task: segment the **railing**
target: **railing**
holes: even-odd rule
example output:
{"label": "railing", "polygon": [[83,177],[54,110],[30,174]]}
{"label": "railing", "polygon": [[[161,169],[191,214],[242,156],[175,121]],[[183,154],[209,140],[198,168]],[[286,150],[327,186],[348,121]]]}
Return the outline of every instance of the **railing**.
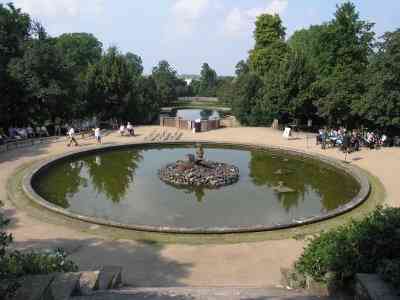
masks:
{"label": "railing", "polygon": [[[180,119],[182,118],[165,117],[161,117],[160,120],[160,126],[163,127],[171,127],[186,130],[191,130],[195,127],[195,122],[190,120]],[[220,128],[221,126],[221,120],[217,119],[218,120],[202,120],[200,123],[200,131],[205,132],[203,131],[208,131]]]}
{"label": "railing", "polygon": [[38,144],[49,143],[53,142],[59,139],[61,137],[57,136],[53,136],[51,137],[43,137],[37,138],[23,139],[5,143],[0,145],[0,153],[6,152],[14,149],[28,147],[33,146]]}

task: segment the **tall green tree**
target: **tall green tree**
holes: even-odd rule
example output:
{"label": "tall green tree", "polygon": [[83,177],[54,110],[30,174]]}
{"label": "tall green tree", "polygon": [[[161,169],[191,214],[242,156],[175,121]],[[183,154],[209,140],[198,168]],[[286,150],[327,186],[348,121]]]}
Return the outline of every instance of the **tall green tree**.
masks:
{"label": "tall green tree", "polygon": [[256,104],[260,96],[260,92],[263,85],[262,80],[255,74],[250,72],[242,75],[237,78],[233,86],[233,94],[235,95],[232,101],[232,112],[240,122],[244,125],[259,125],[258,121],[260,117],[255,110]]}
{"label": "tall green tree", "polygon": [[321,25],[313,25],[306,29],[302,29],[297,31],[292,35],[288,41],[288,45],[292,50],[300,52],[306,57],[307,61],[314,69],[317,74],[329,74],[331,71],[331,64],[330,60],[331,50],[327,51],[331,47],[330,40],[330,30],[331,28],[329,24],[325,23]]}
{"label": "tall green tree", "polygon": [[56,38],[55,37],[56,46],[60,48],[63,54],[65,59],[68,63],[74,67],[74,71],[79,74],[85,72],[89,65],[97,63],[101,59],[102,55],[102,44],[96,37],[91,34],[87,33],[65,33]]}
{"label": "tall green tree", "polygon": [[161,105],[160,101],[158,97],[157,88],[155,81],[152,77],[145,77],[141,76],[135,80],[134,86],[129,96],[126,108],[124,110],[123,119],[138,123],[143,124],[149,123],[155,120],[158,116],[160,111]]}
{"label": "tall green tree", "polygon": [[250,70],[249,66],[247,62],[243,60],[242,60],[238,62],[235,67],[235,72],[236,76],[240,76],[241,75],[249,72]]}
{"label": "tall green tree", "polygon": [[[231,106],[232,104],[232,100],[233,100],[235,96],[233,92],[233,87],[235,83],[236,78],[226,76],[228,77],[220,77],[218,80],[216,95],[220,101],[226,105]],[[243,73],[243,75],[247,74],[248,73]]]}
{"label": "tall green tree", "polygon": [[125,55],[127,61],[129,66],[130,72],[132,72],[132,76],[137,77],[141,76],[143,72],[144,69],[143,66],[142,58],[139,56],[130,52],[127,52]]}
{"label": "tall green tree", "polygon": [[358,102],[363,96],[366,91],[365,78],[370,55],[372,54],[372,44],[374,39],[373,24],[365,21],[361,20],[354,4],[350,2],[346,2],[337,7],[334,19],[330,22],[328,31],[325,35],[329,37],[326,48],[328,61],[324,63],[328,68],[321,76],[319,87],[322,94],[317,103],[319,115],[327,120],[330,125],[340,125],[356,126],[361,122],[359,112],[353,109],[353,104]]}
{"label": "tall green tree", "polygon": [[217,81],[218,77],[216,72],[207,64],[209,63],[204,63],[202,66],[200,75],[200,79],[199,96],[211,97],[216,96]]}
{"label": "tall green tree", "polygon": [[307,119],[311,119],[315,118],[316,109],[313,105],[314,96],[312,86],[315,80],[315,75],[312,69],[308,64],[306,59],[302,52],[291,50],[287,55],[287,59],[281,62],[278,68],[269,71],[264,78],[264,84],[262,90],[262,97],[259,98],[255,108],[258,116],[258,121],[264,124],[271,124],[274,118],[283,123],[288,123],[296,119],[304,123]]}
{"label": "tall green tree", "polygon": [[283,26],[281,18],[277,15],[263,14],[258,16],[255,24],[256,26],[254,31],[255,45],[255,49],[266,48],[278,41],[284,41],[285,37],[285,27]]}
{"label": "tall green tree", "polygon": [[31,21],[30,17],[12,4],[0,4],[0,100],[0,126],[6,126],[16,119],[19,111],[24,111],[26,107],[24,103],[19,101],[21,95],[21,91],[17,83],[8,72],[8,66],[11,60],[22,56],[24,49],[24,42],[30,38],[31,34]]}
{"label": "tall green tree", "polygon": [[400,29],[395,31],[386,33],[383,37],[383,39],[378,45],[378,51],[371,64],[369,70],[367,83],[368,91],[362,99],[355,105],[355,109],[360,111],[363,117],[368,121],[369,125],[378,128],[386,128],[390,133],[400,132]]}
{"label": "tall green tree", "polygon": [[277,15],[261,14],[263,15],[258,16],[256,22],[256,27],[254,33],[255,43],[255,47],[250,51],[249,62],[251,70],[263,77],[272,68],[277,67],[284,58],[287,51],[287,46],[284,40],[285,38],[285,29],[279,16]]}
{"label": "tall green tree", "polygon": [[170,104],[177,99],[176,85],[177,80],[177,72],[166,60],[161,60],[158,65],[153,68],[152,73],[152,77],[156,85],[158,94],[162,105],[166,106]]}
{"label": "tall green tree", "polygon": [[8,70],[13,79],[18,83],[18,87],[22,90],[20,100],[26,107],[18,113],[19,117],[24,117],[28,120],[40,122],[47,120],[54,120],[58,117],[64,118],[71,112],[72,104],[71,91],[73,87],[73,74],[69,64],[66,63],[62,54],[54,44],[54,40],[50,38],[44,39],[35,39],[25,43],[23,56],[19,58],[15,58],[9,63]]}
{"label": "tall green tree", "polygon": [[90,65],[86,78],[86,97],[88,113],[93,115],[97,115],[102,119],[106,119],[120,117],[127,102],[128,98],[133,86],[133,82],[132,73],[128,62],[123,54],[119,52],[117,48],[111,46],[105,54],[97,64]]}

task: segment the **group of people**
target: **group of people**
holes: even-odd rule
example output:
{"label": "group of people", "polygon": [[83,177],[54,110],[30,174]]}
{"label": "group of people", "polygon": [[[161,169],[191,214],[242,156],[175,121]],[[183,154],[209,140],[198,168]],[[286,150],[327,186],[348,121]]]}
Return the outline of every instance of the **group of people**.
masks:
{"label": "group of people", "polygon": [[[35,126],[27,125],[29,126],[19,127],[12,126],[9,128],[7,133],[3,128],[0,128],[0,144],[4,144],[8,142],[38,137],[46,137],[50,136],[49,129],[45,126]],[[66,125],[55,124],[54,127],[50,125],[50,130],[51,134],[58,136],[62,136],[65,134],[67,137],[67,147],[72,145],[79,146],[76,136],[79,132],[83,138],[85,134],[89,133],[89,136],[93,135],[98,143],[101,144],[102,142],[102,135],[101,130],[99,126],[91,127],[83,127],[85,128],[80,127],[76,130],[76,126],[72,125],[64,124]],[[127,135],[131,136],[135,136],[134,127],[129,121],[126,126],[122,124],[119,128],[119,132],[121,136]]]}
{"label": "group of people", "polygon": [[126,126],[123,124],[122,123],[119,129],[120,135],[123,136],[127,133],[130,136],[135,136],[135,135],[133,126],[129,121]]}
{"label": "group of people", "polygon": [[30,138],[39,137],[45,137],[50,136],[50,135],[46,126],[38,126],[37,125],[35,129],[30,125],[29,125],[25,127],[18,127],[12,126],[8,128],[8,132],[6,133],[3,128],[0,128],[0,144],[3,144],[7,142],[10,142],[18,140],[22,140]]}
{"label": "group of people", "polygon": [[18,127],[12,126],[8,128],[8,137],[2,129],[2,136],[9,139],[13,140],[17,140],[30,138],[37,137],[49,136],[49,133],[47,127],[43,125],[44,126],[36,126],[35,129],[30,125],[29,125],[25,127]]}
{"label": "group of people", "polygon": [[[70,147],[72,143],[73,144],[76,146],[79,146],[75,134],[75,129],[72,127],[70,127],[67,133],[67,146]],[[98,144],[102,144],[102,133],[100,127],[96,126],[98,127],[92,129],[92,131],[96,140]]]}
{"label": "group of people", "polygon": [[357,130],[348,131],[345,127],[341,127],[338,129],[320,129],[316,137],[316,143],[321,145],[322,149],[324,149],[329,146],[335,147],[339,147],[342,151],[349,152],[358,151],[361,146],[365,146],[371,149],[375,149],[381,146],[387,146],[388,138],[385,134],[380,135],[374,132],[366,132],[362,133],[361,131]]}

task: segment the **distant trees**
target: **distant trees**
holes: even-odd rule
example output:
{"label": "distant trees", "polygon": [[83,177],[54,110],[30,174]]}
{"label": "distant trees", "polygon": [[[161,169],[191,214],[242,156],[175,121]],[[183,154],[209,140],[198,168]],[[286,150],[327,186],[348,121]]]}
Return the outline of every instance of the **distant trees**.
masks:
{"label": "distant trees", "polygon": [[161,107],[175,101],[179,93],[184,94],[187,88],[186,83],[178,78],[175,70],[165,60],[155,67],[151,76],[143,76],[142,58],[132,52],[122,53],[114,46],[104,51],[101,43],[93,34],[83,33],[66,33],[54,38],[49,36],[43,26],[39,23],[32,21],[29,15],[23,13],[12,4],[0,5],[0,127],[17,126],[24,126],[29,123],[40,124],[49,121],[63,120],[68,121],[75,118],[96,117],[101,120],[113,118],[128,120],[135,122],[150,122],[156,118]]}
{"label": "distant trees", "polygon": [[177,99],[176,83],[178,79],[177,76],[177,72],[166,60],[161,60],[158,65],[153,68],[152,73],[152,78],[154,79],[161,104],[165,106],[169,105],[172,102]]}
{"label": "distant trees", "polygon": [[203,96],[215,96],[216,94],[217,82],[217,73],[206,63],[205,62],[202,66],[200,74],[199,94]]}
{"label": "distant trees", "polygon": [[66,33],[56,37],[49,36],[44,27],[11,4],[0,4],[0,127],[30,123],[97,116],[101,119],[117,118],[140,122],[149,122],[157,116],[160,107],[169,105],[181,96],[218,96],[223,103],[232,106],[233,112],[242,123],[248,125],[269,125],[275,118],[284,123],[295,121],[305,124],[309,118],[316,124],[334,126],[343,125],[351,127],[363,125],[373,128],[383,128],[390,132],[400,131],[400,31],[389,32],[376,41],[372,24],[361,19],[354,4],[348,1],[338,5],[334,17],[328,22],[297,31],[287,41],[284,24],[278,15],[261,14],[257,19],[254,34],[255,44],[248,57],[236,64],[235,77],[218,76],[217,72],[206,62],[201,66],[200,77],[194,78],[189,86],[166,60],[161,61],[153,69],[151,75],[143,75],[142,57],[130,52],[122,53],[115,46],[104,50],[101,42],[90,33]]}

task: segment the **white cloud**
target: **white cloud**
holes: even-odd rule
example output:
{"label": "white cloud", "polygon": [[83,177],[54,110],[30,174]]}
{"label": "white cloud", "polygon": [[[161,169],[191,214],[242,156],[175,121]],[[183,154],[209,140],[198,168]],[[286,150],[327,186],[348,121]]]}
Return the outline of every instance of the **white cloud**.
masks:
{"label": "white cloud", "polygon": [[236,37],[244,35],[251,33],[254,27],[254,23],[257,17],[258,16],[264,13],[275,14],[282,14],[286,9],[288,5],[288,0],[271,0],[266,6],[262,7],[256,7],[248,9],[242,10],[238,8],[234,8],[226,15],[223,27],[224,34],[225,34],[231,37]]}
{"label": "white cloud", "polygon": [[200,20],[207,12],[211,6],[211,0],[176,0],[172,7],[171,24],[174,28],[176,33],[187,34],[191,33],[194,28]]}
{"label": "white cloud", "polygon": [[172,10],[175,16],[180,18],[186,21],[194,21],[200,18],[205,11],[206,11],[209,6],[210,2],[210,0],[177,0],[174,5],[173,4]]}
{"label": "white cloud", "polygon": [[23,11],[30,13],[34,17],[48,17],[52,18],[67,17],[76,17],[82,14],[89,13],[93,13],[98,14],[102,12],[104,3],[104,0],[14,0],[15,6],[23,9]]}

